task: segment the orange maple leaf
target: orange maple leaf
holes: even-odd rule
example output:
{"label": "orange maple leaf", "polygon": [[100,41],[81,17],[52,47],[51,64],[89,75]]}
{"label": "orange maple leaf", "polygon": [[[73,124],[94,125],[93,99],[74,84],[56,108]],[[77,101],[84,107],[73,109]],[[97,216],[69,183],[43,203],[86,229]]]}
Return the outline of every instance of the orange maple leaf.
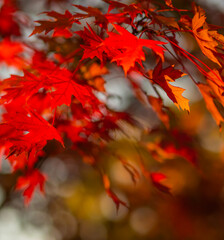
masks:
{"label": "orange maple leaf", "polygon": [[[176,101],[177,102],[174,102],[177,107],[179,108],[179,107],[183,109],[183,110],[187,110],[189,113],[190,109],[189,104],[189,100],[186,98],[182,96],[182,93],[186,90],[180,87],[177,87],[172,85],[167,81],[167,83],[171,91],[175,97]],[[168,78],[170,77],[166,76],[167,80],[170,79]]]}
{"label": "orange maple leaf", "polygon": [[196,12],[192,20],[192,30],[195,38],[198,44],[205,56],[206,56],[211,60],[221,66],[220,62],[218,60],[213,53],[213,51],[216,52],[216,48],[218,44],[216,40],[209,34],[209,30],[205,21],[206,19],[205,13],[204,10],[199,7],[198,7]]}
{"label": "orange maple leaf", "polygon": [[[223,95],[224,83],[220,81],[219,80],[219,85],[220,83],[221,87],[209,79],[207,80],[208,84],[206,84],[198,83],[197,85],[203,97],[207,108],[210,112],[215,120],[218,126],[221,127],[221,125],[224,121],[224,104]],[[217,70],[213,70],[213,72],[211,72],[210,71],[209,76],[213,76],[215,73],[221,80],[221,77],[218,71]]]}

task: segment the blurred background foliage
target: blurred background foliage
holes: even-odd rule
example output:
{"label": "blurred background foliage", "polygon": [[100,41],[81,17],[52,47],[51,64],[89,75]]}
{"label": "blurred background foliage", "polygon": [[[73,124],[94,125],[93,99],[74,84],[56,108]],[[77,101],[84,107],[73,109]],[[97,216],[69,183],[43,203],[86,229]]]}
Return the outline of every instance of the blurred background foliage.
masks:
{"label": "blurred background foliage", "polygon": [[[167,105],[171,110],[171,129],[167,130],[162,126],[153,110],[149,107],[146,114],[145,107],[141,106],[126,84],[118,87],[119,79],[124,81],[123,77],[115,70],[118,76],[109,76],[105,87],[107,92],[111,92],[111,96],[108,100],[108,106],[119,111],[125,111],[143,123],[139,128],[120,122],[123,132],[111,132],[116,140],[112,142],[105,148],[97,149],[87,145],[81,146],[88,155],[83,161],[75,151],[69,150],[62,151],[56,143],[49,143],[46,149],[47,156],[40,169],[47,174],[46,197],[36,192],[28,208],[24,207],[22,198],[20,193],[13,190],[16,177],[11,175],[8,162],[3,159],[0,176],[0,240],[112,240],[116,239],[139,240],[201,240],[224,240],[224,150],[223,135],[206,109],[198,91],[190,85],[188,77],[182,87],[189,86],[185,94],[190,100],[191,110],[189,114],[172,106],[166,98]],[[39,13],[48,10],[55,10],[63,12],[66,8],[71,9],[71,3],[100,7],[104,6],[101,1],[68,1],[64,0],[30,1],[19,1],[25,12],[32,20],[37,20]],[[205,9],[210,23],[222,25],[224,17],[224,4],[222,0],[200,0],[196,1]],[[97,156],[97,163],[104,169],[111,181],[112,189],[130,208],[121,205],[118,211],[114,202],[108,196],[104,188],[101,175],[94,167],[92,155]],[[172,194],[168,194],[158,190],[139,168],[143,162],[145,168],[153,172],[162,172],[168,177],[163,181]],[[190,145],[184,153],[170,157],[169,152],[169,142],[180,146],[185,144],[185,138]],[[198,48],[189,40],[183,39],[183,43],[188,50],[197,54]],[[191,1],[175,0],[173,4],[179,8],[190,8]],[[55,49],[58,44],[49,40],[49,49]],[[14,70],[5,68],[2,75],[11,74]],[[31,33],[33,26],[31,22],[29,31],[24,29],[26,37]],[[189,70],[194,75],[200,77],[190,65]],[[125,163],[127,161],[132,165],[129,169]],[[32,37],[30,41],[37,41],[36,37]],[[160,151],[152,151],[157,147]]]}

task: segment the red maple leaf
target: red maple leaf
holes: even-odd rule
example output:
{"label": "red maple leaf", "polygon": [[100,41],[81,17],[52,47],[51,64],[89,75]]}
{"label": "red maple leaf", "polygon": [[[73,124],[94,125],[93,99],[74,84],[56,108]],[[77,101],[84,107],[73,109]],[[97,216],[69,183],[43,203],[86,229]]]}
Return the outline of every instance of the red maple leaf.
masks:
{"label": "red maple leaf", "polygon": [[142,48],[145,47],[152,49],[153,51],[163,59],[164,48],[157,45],[162,45],[166,43],[158,41],[143,39],[139,39],[124,28],[118,25],[114,25],[115,29],[117,30],[119,34],[112,32],[108,32],[109,37],[105,39],[104,44],[104,45],[110,49],[110,54],[112,58],[112,61],[116,61],[118,65],[120,65],[123,67],[125,74],[133,67],[135,66],[135,63],[139,63],[141,66],[143,61],[145,60],[145,55]]}
{"label": "red maple leaf", "polygon": [[84,31],[79,31],[75,33],[79,34],[87,44],[82,46],[84,49],[84,53],[82,59],[98,57],[102,63],[106,54],[109,59],[113,62],[117,62],[117,64],[122,66],[124,70],[125,74],[133,67],[138,63],[142,66],[142,63],[145,59],[145,55],[142,48],[145,47],[152,49],[153,51],[163,59],[164,48],[157,45],[166,44],[163,42],[157,41],[144,39],[140,39],[135,36],[122,27],[118,25],[113,25],[118,32],[118,34],[113,32],[107,32],[109,36],[104,40],[97,35],[89,25],[89,30],[86,28],[84,28]]}
{"label": "red maple leaf", "polygon": [[20,111],[13,111],[9,113],[4,114],[4,122],[0,126],[0,135],[1,139],[12,144],[12,153],[20,154],[24,151],[30,153],[34,147],[38,151],[46,144],[47,140],[57,139],[63,146],[63,141],[55,128],[47,122],[47,121],[34,111],[30,110],[29,111],[20,109]]}
{"label": "red maple leaf", "polygon": [[84,106],[99,102],[94,95],[90,86],[80,84],[77,79],[75,79],[70,71],[65,68],[60,68],[52,62],[47,60],[43,60],[39,63],[39,59],[35,59],[33,65],[33,70],[36,74],[24,70],[24,76],[19,76],[13,75],[9,78],[3,81],[2,85],[0,89],[5,93],[2,97],[0,102],[7,103],[11,101],[16,98],[23,98],[25,103],[35,94],[39,92],[39,90],[44,88],[50,96],[52,100],[49,108],[54,108],[63,104],[70,105],[72,96],[74,96]]}
{"label": "red maple leaf", "polygon": [[25,189],[23,193],[23,195],[25,198],[25,204],[28,205],[31,200],[35,189],[39,186],[40,192],[43,193],[44,193],[44,186],[46,179],[46,177],[37,169],[32,169],[34,170],[30,171],[23,176],[19,177],[17,181],[16,187],[16,190],[21,190]]}

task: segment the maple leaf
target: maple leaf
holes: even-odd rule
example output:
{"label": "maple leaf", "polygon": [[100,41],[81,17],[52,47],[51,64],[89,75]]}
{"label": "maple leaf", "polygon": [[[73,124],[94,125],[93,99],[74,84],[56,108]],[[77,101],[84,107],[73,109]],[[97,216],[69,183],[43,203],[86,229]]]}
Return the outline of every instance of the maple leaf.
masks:
{"label": "maple leaf", "polygon": [[12,144],[12,153],[17,153],[18,155],[24,151],[31,152],[34,147],[37,152],[46,144],[47,140],[51,140],[54,139],[58,141],[63,145],[63,141],[55,128],[51,125],[44,119],[38,114],[33,111],[29,110],[30,111],[24,110],[15,111],[8,113],[4,115],[4,122],[0,126],[0,135],[1,139]]}
{"label": "maple leaf", "polygon": [[157,82],[161,81],[162,82],[164,80],[165,76],[169,76],[169,78],[174,80],[179,78],[185,75],[187,75],[186,74],[179,70],[174,68],[176,66],[172,65],[165,68],[162,68],[162,63],[163,62],[159,61],[156,66],[153,70],[154,71],[149,71],[149,74],[152,79]]}
{"label": "maple leaf", "polygon": [[182,94],[185,90],[185,89],[171,85],[168,81],[172,81],[171,80],[167,75],[166,80],[168,80],[167,83],[169,87],[166,91],[167,95],[171,95],[171,91],[173,96],[174,94],[175,99],[171,99],[179,109],[180,106],[181,109],[186,110],[189,112],[190,110],[189,104],[189,100],[186,98],[182,96]]}
{"label": "maple leaf", "polygon": [[[208,73],[209,78],[208,77],[207,82],[211,89],[211,93],[212,91],[216,97],[222,104],[223,106],[224,104],[223,96],[224,94],[224,83],[223,79],[220,74],[221,72],[221,68],[219,71],[216,69],[212,69],[214,70]],[[214,79],[215,77],[216,76],[219,81],[217,81],[215,82],[210,80],[210,79]]]}
{"label": "maple leaf", "polygon": [[174,102],[177,107],[179,107],[179,106],[184,110],[190,111],[189,104],[189,100],[181,95],[183,93],[185,89],[171,85],[169,82],[173,82],[176,79],[181,77],[185,75],[185,74],[181,72],[181,71],[174,68],[174,65],[168,67],[164,69],[162,67],[162,63],[160,60],[156,66],[153,71],[149,70],[149,75],[152,82],[158,84],[166,93],[169,98]]}
{"label": "maple leaf", "polygon": [[[209,31],[206,25],[205,26],[205,21],[206,17],[205,16],[205,12],[199,7],[198,6],[198,10],[195,14],[192,20],[192,30],[196,40],[197,40],[199,46],[204,54],[211,60],[221,66],[220,62],[218,60],[213,53],[213,51],[216,52],[216,48],[218,44],[212,37],[209,33]],[[203,27],[203,29],[200,28]]]}
{"label": "maple leaf", "polygon": [[46,144],[48,140],[54,139],[60,142],[64,147],[61,137],[58,133],[57,130],[38,114],[34,111],[22,109],[16,111],[13,108],[12,111],[4,114],[3,123],[0,124],[0,138],[3,145],[7,146],[8,151],[7,158],[11,165],[14,171],[26,168],[31,170],[38,159],[38,157],[43,155],[42,149]]}
{"label": "maple leaf", "polygon": [[67,38],[71,37],[73,33],[70,30],[74,22],[80,24],[78,20],[75,20],[72,14],[67,10],[66,10],[64,14],[61,14],[54,11],[48,12],[44,12],[47,16],[52,17],[56,20],[55,21],[45,20],[41,20],[35,21],[41,25],[35,27],[33,31],[30,35],[31,36],[35,34],[39,34],[40,33],[45,32],[45,35],[49,33],[51,31],[53,31],[53,37],[62,36],[66,38]]}
{"label": "maple leaf", "polygon": [[[208,73],[207,84],[200,83],[196,83],[204,99],[207,108],[210,112],[215,120],[218,126],[221,127],[222,123],[223,121],[224,123],[224,115],[223,110],[224,102],[223,98],[224,92],[224,83],[222,78],[218,70],[214,69],[214,70]],[[220,81],[211,81],[213,80],[210,80],[215,78],[219,80]]]}
{"label": "maple leaf", "polygon": [[205,101],[206,106],[207,108],[210,112],[215,120],[217,125],[220,127],[221,127],[221,125],[224,121],[224,115],[222,109],[221,111],[221,107],[219,110],[218,99],[217,101],[215,95],[213,92],[209,86],[210,85],[199,83],[197,85],[200,90],[201,93]]}
{"label": "maple leaf", "polygon": [[56,66],[53,62],[45,60],[40,63],[35,61],[33,64],[33,72],[36,72],[36,74],[24,70],[24,76],[19,76],[13,75],[9,78],[4,80],[0,89],[5,93],[2,97],[0,101],[2,103],[7,103],[16,98],[23,98],[25,103],[35,94],[39,92],[40,89],[44,88],[51,97],[52,101],[50,107],[54,108],[63,104],[70,105],[72,96],[75,96],[82,104],[84,106],[99,102],[95,96],[92,91],[91,87],[87,85],[82,85],[77,82],[79,81],[75,79],[70,71],[64,68],[60,68]]}
{"label": "maple leaf", "polygon": [[162,45],[166,43],[158,41],[144,39],[140,39],[138,38],[122,27],[118,25],[114,25],[115,29],[119,32],[117,34],[113,32],[107,32],[109,36],[110,37],[106,38],[103,44],[110,50],[110,55],[112,59],[112,62],[116,61],[118,65],[120,65],[123,67],[125,74],[133,67],[134,67],[136,62],[142,65],[142,61],[146,60],[145,59],[145,55],[142,49],[144,47],[150,48],[151,49],[158,55],[163,59],[163,55],[165,50],[163,47],[157,45]]}
{"label": "maple leaf", "polygon": [[23,176],[19,177],[15,188],[16,190],[20,190],[25,189],[23,193],[23,195],[25,199],[25,204],[27,205],[29,204],[31,200],[35,189],[39,186],[40,192],[43,193],[44,193],[44,185],[46,180],[46,176],[41,173],[38,169],[32,169],[34,170],[30,171]]}

